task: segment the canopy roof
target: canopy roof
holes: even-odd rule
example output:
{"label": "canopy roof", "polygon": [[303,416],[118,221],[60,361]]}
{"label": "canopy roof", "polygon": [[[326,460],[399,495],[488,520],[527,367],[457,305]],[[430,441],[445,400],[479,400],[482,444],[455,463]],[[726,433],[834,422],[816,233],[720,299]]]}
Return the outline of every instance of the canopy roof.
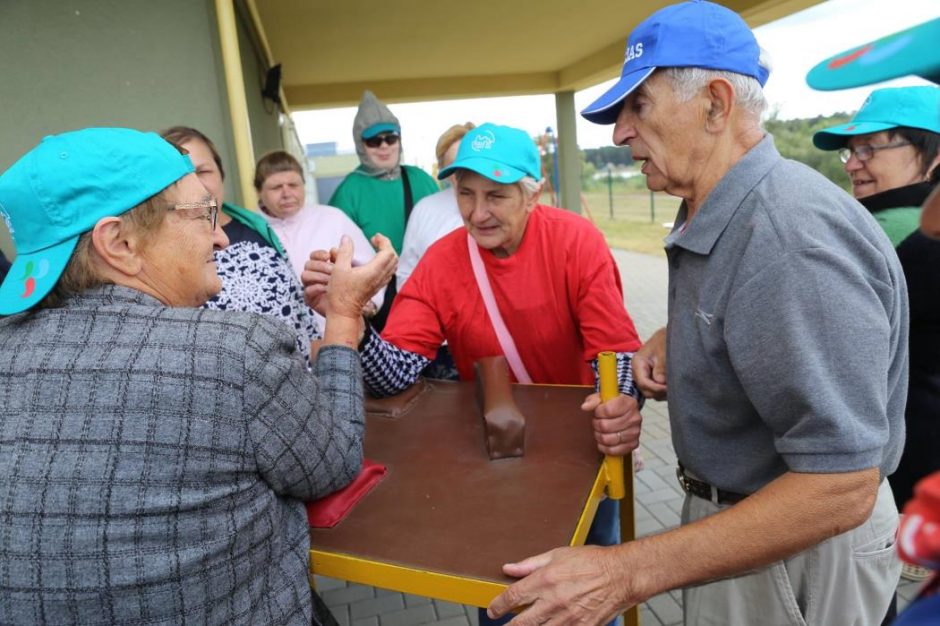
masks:
{"label": "canopy roof", "polygon": [[[619,75],[627,33],[652,12],[671,3],[667,0],[399,0],[381,3],[374,0],[248,0],[257,16],[275,62],[282,64],[282,82],[289,106],[295,110],[352,105],[357,103],[364,89],[371,89],[386,102],[418,101],[468,97],[521,95],[579,90]],[[753,28],[816,4],[820,0],[725,0],[721,3],[740,13]]]}

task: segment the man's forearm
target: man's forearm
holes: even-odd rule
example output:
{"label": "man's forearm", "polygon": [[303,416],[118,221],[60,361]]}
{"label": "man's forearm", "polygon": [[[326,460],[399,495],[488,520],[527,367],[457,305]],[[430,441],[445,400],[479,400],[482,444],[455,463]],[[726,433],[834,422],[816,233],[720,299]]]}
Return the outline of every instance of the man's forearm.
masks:
{"label": "man's forearm", "polygon": [[877,495],[879,479],[877,467],[858,472],[835,474],[809,474],[787,473],[736,505],[713,515],[673,530],[618,546],[616,571],[623,577],[625,589],[634,589],[641,598],[631,600],[637,602],[667,590],[737,575],[791,556],[826,539],[856,527],[869,517]]}

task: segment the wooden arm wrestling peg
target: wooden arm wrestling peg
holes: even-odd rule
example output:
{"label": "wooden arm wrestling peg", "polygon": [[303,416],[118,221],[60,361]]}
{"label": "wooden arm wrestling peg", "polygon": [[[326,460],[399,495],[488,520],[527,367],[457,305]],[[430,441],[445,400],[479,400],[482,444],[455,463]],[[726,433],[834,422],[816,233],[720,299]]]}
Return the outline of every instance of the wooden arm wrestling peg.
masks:
{"label": "wooden arm wrestling peg", "polygon": [[524,456],[525,418],[514,402],[510,381],[508,364],[504,356],[482,358],[475,363],[477,401],[484,420],[486,444],[488,455],[491,460],[503,458]]}

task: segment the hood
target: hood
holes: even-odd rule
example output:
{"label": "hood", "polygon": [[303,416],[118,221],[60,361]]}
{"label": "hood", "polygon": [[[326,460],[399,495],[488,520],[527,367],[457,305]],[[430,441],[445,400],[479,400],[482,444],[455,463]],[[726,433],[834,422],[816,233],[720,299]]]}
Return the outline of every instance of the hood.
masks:
{"label": "hood", "polygon": [[368,158],[362,138],[363,133],[368,129],[376,125],[385,124],[390,124],[400,129],[399,122],[386,105],[379,101],[371,91],[366,90],[363,94],[354,120],[353,135],[357,153],[362,166],[359,171],[375,177],[395,179],[400,176],[400,166],[403,154],[400,148],[398,163],[392,169],[380,169]]}

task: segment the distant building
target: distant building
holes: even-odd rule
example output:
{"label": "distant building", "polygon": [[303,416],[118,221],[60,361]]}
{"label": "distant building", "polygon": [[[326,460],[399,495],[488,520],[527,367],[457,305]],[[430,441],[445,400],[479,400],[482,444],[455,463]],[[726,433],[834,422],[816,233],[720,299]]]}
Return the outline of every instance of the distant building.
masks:
{"label": "distant building", "polygon": [[337,154],[337,142],[319,142],[317,143],[310,143],[305,145],[306,156],[311,159],[324,156],[333,156]]}

